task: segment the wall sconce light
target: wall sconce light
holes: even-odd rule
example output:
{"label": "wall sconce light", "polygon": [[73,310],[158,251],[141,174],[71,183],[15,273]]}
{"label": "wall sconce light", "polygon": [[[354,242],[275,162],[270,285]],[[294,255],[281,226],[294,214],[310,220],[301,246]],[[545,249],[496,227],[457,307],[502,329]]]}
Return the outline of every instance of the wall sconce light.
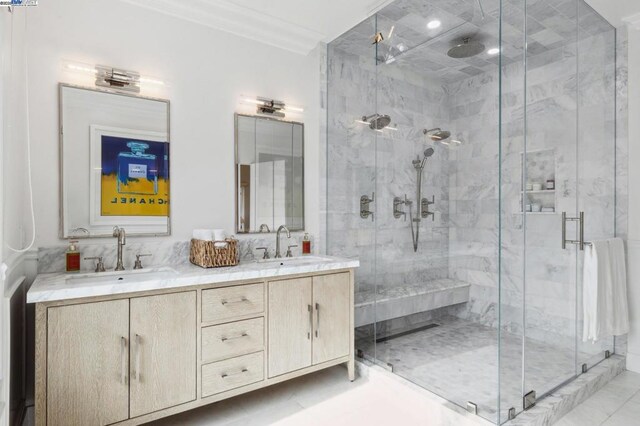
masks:
{"label": "wall sconce light", "polygon": [[151,86],[162,87],[167,85],[165,82],[156,78],[145,76],[141,76],[138,72],[101,65],[91,65],[75,62],[65,61],[62,66],[65,71],[84,74],[95,78],[95,85],[101,87],[105,87],[113,90],[134,93],[139,93],[141,86]]}
{"label": "wall sconce light", "polygon": [[256,114],[280,118],[284,118],[287,113],[303,113],[304,109],[300,107],[287,104],[285,102],[277,100],[260,97],[253,98],[245,96],[241,96],[240,103],[248,105],[255,105],[256,109]]}

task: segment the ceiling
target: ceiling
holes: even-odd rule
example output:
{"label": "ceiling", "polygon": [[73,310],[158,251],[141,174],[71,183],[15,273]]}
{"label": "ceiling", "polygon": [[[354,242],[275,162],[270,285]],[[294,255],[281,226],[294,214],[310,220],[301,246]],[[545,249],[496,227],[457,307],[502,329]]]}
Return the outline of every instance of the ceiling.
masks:
{"label": "ceiling", "polygon": [[[307,54],[316,47],[318,42],[328,42],[336,38],[389,4],[393,0],[324,0],[320,1],[280,0],[121,0],[130,4],[149,9],[185,20],[238,35],[300,54]],[[640,12],[640,0],[585,0],[595,9],[616,26],[622,25],[622,18]],[[437,5],[451,15],[467,21],[471,12],[477,19],[477,11],[469,11],[478,0],[424,0],[422,8],[424,12]],[[482,0],[486,14],[492,14],[491,9],[495,10],[499,0]],[[509,7],[514,7],[520,0],[504,0]],[[405,25],[411,26],[410,17]],[[537,0],[529,0],[531,5]],[[474,26],[478,22],[470,21]]]}
{"label": "ceiling", "polygon": [[377,10],[393,0],[324,0],[320,1],[300,0],[121,0],[127,3],[251,39],[297,53],[306,55],[317,46],[318,42],[329,42],[372,14]]}
{"label": "ceiling", "polygon": [[626,20],[624,19],[640,13],[640,1],[636,0],[584,0],[589,4],[599,13],[616,27],[623,25]]}

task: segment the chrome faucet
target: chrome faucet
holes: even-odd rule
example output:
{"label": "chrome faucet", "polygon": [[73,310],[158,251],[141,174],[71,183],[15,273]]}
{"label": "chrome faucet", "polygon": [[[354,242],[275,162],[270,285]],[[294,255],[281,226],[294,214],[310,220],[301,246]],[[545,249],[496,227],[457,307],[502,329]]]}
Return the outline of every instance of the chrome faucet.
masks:
{"label": "chrome faucet", "polygon": [[113,230],[113,237],[117,237],[117,263],[114,271],[121,271],[125,270],[122,259],[123,247],[126,243],[126,236],[125,229],[115,226]]}
{"label": "chrome faucet", "polygon": [[280,250],[280,234],[283,229],[286,231],[287,237],[287,238],[291,238],[290,232],[286,226],[282,225],[278,228],[276,236],[276,250],[274,258],[281,258],[282,256]]}

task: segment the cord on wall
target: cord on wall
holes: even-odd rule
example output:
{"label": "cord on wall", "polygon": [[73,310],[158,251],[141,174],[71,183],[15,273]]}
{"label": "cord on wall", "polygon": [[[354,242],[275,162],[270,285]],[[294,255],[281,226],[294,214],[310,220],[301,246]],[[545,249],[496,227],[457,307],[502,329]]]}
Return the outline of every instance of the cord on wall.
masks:
{"label": "cord on wall", "polygon": [[[25,12],[24,25],[24,68],[25,88],[26,130],[27,160],[27,177],[29,190],[32,233],[31,241],[26,248],[18,249],[14,248],[7,244],[7,248],[15,252],[21,253],[29,251],[34,246],[36,235],[36,231],[32,177],[30,138],[29,100],[28,64],[27,21],[27,15]],[[13,25],[15,13],[11,17],[12,32],[11,55],[11,73],[13,76]]]}

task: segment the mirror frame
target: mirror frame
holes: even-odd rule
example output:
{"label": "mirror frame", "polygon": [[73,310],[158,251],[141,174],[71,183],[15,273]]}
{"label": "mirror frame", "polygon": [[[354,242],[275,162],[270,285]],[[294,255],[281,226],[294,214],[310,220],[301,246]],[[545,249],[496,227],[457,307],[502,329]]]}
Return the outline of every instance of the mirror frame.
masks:
{"label": "mirror frame", "polygon": [[238,195],[238,172],[237,168],[238,164],[238,117],[246,117],[300,125],[302,128],[302,186],[303,193],[302,208],[302,226],[299,228],[290,229],[291,232],[298,232],[305,231],[306,223],[306,212],[305,208],[306,200],[305,177],[305,128],[304,123],[290,120],[274,118],[268,116],[239,113],[234,113],[234,162],[233,166],[234,176],[234,213],[235,233],[239,235],[260,234],[272,234],[278,231],[272,228],[268,233],[256,231],[250,232],[239,232]]}
{"label": "mirror frame", "polygon": [[[65,235],[64,223],[65,205],[64,200],[65,196],[64,183],[64,159],[63,155],[64,149],[64,142],[63,127],[64,117],[62,101],[64,88],[70,88],[120,96],[128,97],[165,103],[167,111],[167,140],[169,152],[169,175],[172,175],[171,164],[172,151],[171,144],[170,100],[162,98],[150,97],[132,93],[126,93],[110,89],[91,87],[59,82],[58,85],[58,129],[59,147],[58,151],[59,159],[59,239],[82,239],[113,238],[112,235],[93,235],[89,234]],[[127,236],[136,237],[148,237],[171,236],[171,201],[168,205],[167,228],[167,232],[137,233],[127,233]],[[171,197],[171,180],[169,180],[169,193]]]}

